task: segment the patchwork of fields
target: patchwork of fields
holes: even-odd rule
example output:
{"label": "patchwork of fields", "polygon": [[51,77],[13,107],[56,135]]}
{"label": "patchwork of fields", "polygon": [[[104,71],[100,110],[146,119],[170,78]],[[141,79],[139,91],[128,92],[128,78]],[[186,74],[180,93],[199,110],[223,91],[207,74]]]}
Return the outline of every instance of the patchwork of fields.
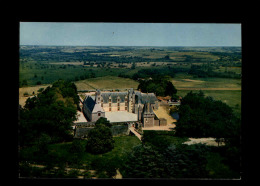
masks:
{"label": "patchwork of fields", "polygon": [[[200,78],[192,79],[188,76],[181,75],[177,75],[172,81],[173,85],[177,88],[178,92],[176,93],[180,96],[184,97],[189,91],[197,92],[200,90],[204,91],[205,96],[210,96],[216,100],[220,100],[232,107],[236,113],[241,114],[241,80],[237,79],[217,78]],[[101,89],[109,89],[111,90],[132,88],[137,89],[138,85],[138,82],[128,78],[123,78],[112,76],[106,76],[102,77],[92,78],[84,80],[76,81],[75,84],[78,90],[79,91]],[[45,88],[50,85],[46,84],[47,85],[40,85],[31,87],[27,87],[19,88],[19,104],[24,106],[25,102],[28,97],[24,97],[24,93],[27,92],[31,96],[33,92],[37,93],[40,88]]]}

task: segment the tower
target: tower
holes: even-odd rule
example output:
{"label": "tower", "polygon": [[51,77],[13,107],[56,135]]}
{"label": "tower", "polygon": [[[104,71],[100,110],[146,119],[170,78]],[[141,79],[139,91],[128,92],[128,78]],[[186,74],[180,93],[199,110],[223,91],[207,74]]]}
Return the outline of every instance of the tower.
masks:
{"label": "tower", "polygon": [[101,92],[98,88],[95,94],[95,102],[98,104],[102,103],[101,102]]}
{"label": "tower", "polygon": [[143,127],[153,127],[154,125],[154,114],[151,104],[148,102],[147,101],[144,105],[142,116],[142,119]]}
{"label": "tower", "polygon": [[135,93],[133,89],[134,88],[132,88],[128,90],[128,112],[133,113],[135,112]]}

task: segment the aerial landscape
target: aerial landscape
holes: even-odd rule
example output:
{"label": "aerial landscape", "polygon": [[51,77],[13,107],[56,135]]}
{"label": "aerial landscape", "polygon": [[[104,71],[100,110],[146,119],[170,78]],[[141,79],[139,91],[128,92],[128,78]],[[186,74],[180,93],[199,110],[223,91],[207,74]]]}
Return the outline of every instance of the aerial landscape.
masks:
{"label": "aerial landscape", "polygon": [[242,69],[241,24],[207,24],[137,23],[46,23],[20,22],[19,70],[19,126],[18,130],[19,178],[76,179],[152,179],[156,178],[169,179],[241,179],[241,90]]}

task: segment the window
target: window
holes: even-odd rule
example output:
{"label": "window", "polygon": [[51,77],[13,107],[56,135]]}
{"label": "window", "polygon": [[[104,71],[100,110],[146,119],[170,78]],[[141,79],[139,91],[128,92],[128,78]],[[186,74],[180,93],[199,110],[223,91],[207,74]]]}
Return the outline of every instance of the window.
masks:
{"label": "window", "polygon": [[118,102],[120,102],[120,99],[117,99]]}
{"label": "window", "polygon": [[118,107],[118,111],[120,111],[120,107]]}
{"label": "window", "polygon": [[127,106],[128,105],[126,101],[125,106]]}
{"label": "window", "polygon": [[98,116],[101,116],[101,113],[98,113]]}
{"label": "window", "polygon": [[109,98],[109,102],[111,102],[111,98]]}
{"label": "window", "polygon": [[118,103],[117,106],[120,106],[120,103]]}
{"label": "window", "polygon": [[103,107],[103,103],[101,103],[101,107]]}
{"label": "window", "polygon": [[111,107],[111,103],[109,103],[110,108]]}
{"label": "window", "polygon": [[127,110],[127,107],[125,107],[125,110]]}
{"label": "window", "polygon": [[109,108],[109,111],[111,111],[111,108]]}

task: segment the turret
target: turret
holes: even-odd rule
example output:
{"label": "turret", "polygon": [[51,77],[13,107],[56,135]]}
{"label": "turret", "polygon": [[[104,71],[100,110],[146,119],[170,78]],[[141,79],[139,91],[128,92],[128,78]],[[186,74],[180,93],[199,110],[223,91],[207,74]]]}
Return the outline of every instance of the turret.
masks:
{"label": "turret", "polygon": [[101,92],[98,88],[95,94],[95,102],[98,104],[102,103],[101,102]]}

